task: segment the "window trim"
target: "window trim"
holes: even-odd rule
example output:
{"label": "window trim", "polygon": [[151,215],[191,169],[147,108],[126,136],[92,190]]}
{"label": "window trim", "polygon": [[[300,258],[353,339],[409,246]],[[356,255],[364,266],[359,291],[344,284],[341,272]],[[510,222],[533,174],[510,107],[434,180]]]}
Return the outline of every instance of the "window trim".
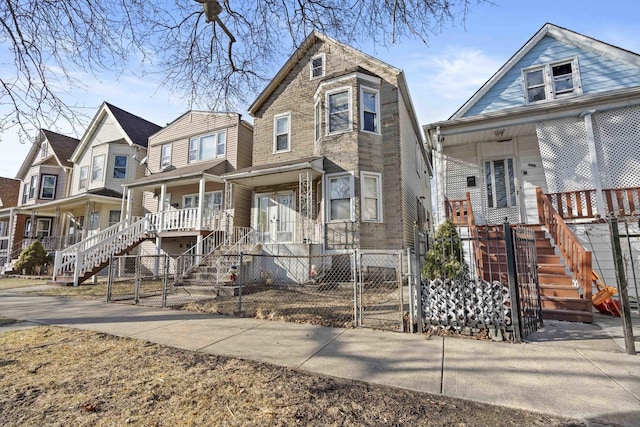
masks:
{"label": "window trim", "polygon": [[48,153],[48,145],[47,141],[42,141],[40,148],[40,158],[43,159],[47,157]]}
{"label": "window trim", "polygon": [[[127,178],[128,160],[128,156],[123,154],[115,154],[114,156],[113,171],[113,179],[118,180],[126,180]],[[116,169],[120,169],[124,168],[122,166],[118,166],[116,165],[116,161],[118,157],[122,157],[125,159],[124,172],[124,176],[122,177],[116,177]]]}
{"label": "window trim", "polygon": [[[579,66],[578,57],[572,57],[561,60],[536,65],[521,69],[521,75],[525,105],[536,104],[553,101],[554,100],[572,97],[582,95],[582,89]],[[557,93],[553,76],[553,68],[565,64],[571,64],[572,71],[571,75],[573,87],[572,91]],[[528,91],[530,87],[527,84],[527,74],[542,70],[545,95],[545,100],[529,101]]]}
{"label": "window trim", "polygon": [[[380,91],[376,89],[366,86],[360,86],[360,118],[361,124],[360,129],[364,132],[379,135],[381,134],[380,109]],[[373,131],[364,129],[365,124],[364,115],[365,117],[364,94],[366,92],[375,93],[375,109],[376,107],[374,124],[376,130]]]}
{"label": "window trim", "polygon": [[[89,182],[89,167],[88,165],[84,166],[80,166],[78,188],[79,190],[88,188],[87,187]],[[86,175],[83,181],[82,174],[83,170],[86,171]],[[84,180],[84,184],[83,186],[83,182]]]}
{"label": "window trim", "polygon": [[[37,218],[36,221],[36,225],[35,234],[34,234],[36,238],[47,237],[51,236],[52,220],[51,218]],[[40,228],[41,223],[42,224],[48,224],[47,227]],[[40,232],[43,232],[42,236],[39,235]],[[44,232],[47,232],[45,236]]]}
{"label": "window trim", "polygon": [[[106,156],[105,154],[102,154],[92,157],[91,168],[91,177],[90,182],[103,181],[104,177],[105,162]],[[94,177],[96,170],[95,168],[96,164],[96,160],[100,158],[102,158],[102,163],[100,171],[100,177],[94,178]]]}
{"label": "window trim", "polygon": [[[275,115],[274,114],[273,127],[273,154],[289,152],[291,151],[291,111]],[[278,120],[285,117],[287,118],[287,148],[278,150],[277,147],[277,137],[284,134],[277,134],[277,124]]]}
{"label": "window trim", "polygon": [[[309,63],[310,76],[310,80],[312,80],[320,78],[325,76],[326,62],[325,63],[326,59],[325,53],[321,53],[314,55],[311,59]],[[321,59],[322,61],[320,68],[322,72],[318,75],[314,76],[314,69],[318,68],[313,66],[313,62],[316,59]]]}
{"label": "window trim", "polygon": [[[41,177],[40,187],[39,198],[43,200],[54,200],[56,195],[57,184],[57,180],[58,176],[57,175],[49,174],[42,174]],[[47,177],[50,177],[54,179],[53,184],[51,197],[45,197],[43,196],[43,192],[45,188],[44,184]]]}
{"label": "window trim", "polygon": [[28,199],[31,200],[35,198],[36,194],[37,183],[37,179],[38,175],[32,175],[30,178],[29,195]]}
{"label": "window trim", "polygon": [[[486,197],[486,205],[488,209],[505,209],[516,208],[519,206],[518,191],[518,174],[516,162],[516,158],[512,156],[506,157],[494,157],[482,159],[482,169],[484,184],[484,190]],[[504,161],[505,171],[505,188],[507,196],[507,206],[497,206],[497,196],[495,174],[495,161]],[[509,160],[511,160],[511,165],[513,176],[513,188],[511,188],[511,184],[509,178],[508,171]],[[487,178],[487,163],[489,163],[490,169],[490,174],[491,182]],[[491,199],[490,201],[489,192],[491,188]],[[514,202],[512,203],[511,199],[513,196]]]}
{"label": "window trim", "polygon": [[[353,122],[352,99],[352,88],[350,86],[346,86],[338,88],[325,92],[325,135],[327,136],[334,135],[351,132],[353,131]],[[348,122],[347,129],[343,130],[331,131],[331,127],[330,122],[331,122],[330,99],[331,96],[347,91],[348,99],[348,110],[347,108],[348,116]]]}
{"label": "window trim", "polygon": [[[168,144],[163,144],[161,145],[160,156],[160,168],[161,170],[171,165],[172,159],[172,143],[166,143]],[[165,155],[165,148],[168,148],[168,155]]]}
{"label": "window trim", "polygon": [[28,199],[29,189],[30,184],[28,182],[23,184],[22,203],[23,205],[27,203]]}
{"label": "window trim", "polygon": [[[360,193],[361,199],[361,216],[362,222],[377,223],[383,223],[382,198],[382,174],[374,172],[362,171],[360,178],[360,185],[361,189]],[[378,218],[374,219],[365,218],[365,199],[364,184],[365,178],[375,178],[376,182],[376,202],[377,206]]]}
{"label": "window trim", "polygon": [[[325,205],[325,213],[326,223],[336,223],[351,222],[355,221],[354,209],[355,193],[355,183],[354,174],[351,172],[339,172],[341,173],[326,174],[325,179],[326,185],[324,186],[325,190],[325,195],[327,202]],[[350,184],[350,215],[348,219],[333,219],[331,213],[331,199],[330,195],[331,191],[331,181],[334,179],[348,176]]]}
{"label": "window trim", "polygon": [[[196,198],[199,198],[199,193],[193,193],[189,194],[184,194],[182,197],[182,209],[191,209],[199,207],[197,202],[189,208],[185,208],[187,198],[191,198],[195,201]],[[224,206],[224,199],[222,190],[216,190],[214,191],[208,191],[204,193],[205,200],[209,194],[212,198],[216,194],[220,194],[220,211],[222,211]],[[214,213],[215,211],[215,198],[214,200]],[[206,209],[206,205],[203,205],[203,208]]]}
{"label": "window trim", "polygon": [[[214,132],[199,135],[196,135],[189,138],[187,162],[191,164],[218,158],[222,158],[226,157],[227,151],[227,132],[226,129]],[[214,137],[215,141],[213,148],[213,157],[201,158],[201,148],[202,138]],[[218,148],[220,145],[221,135],[224,135],[223,153],[218,154]],[[192,153],[194,154],[194,158],[192,160]],[[196,146],[192,148],[192,144]]]}

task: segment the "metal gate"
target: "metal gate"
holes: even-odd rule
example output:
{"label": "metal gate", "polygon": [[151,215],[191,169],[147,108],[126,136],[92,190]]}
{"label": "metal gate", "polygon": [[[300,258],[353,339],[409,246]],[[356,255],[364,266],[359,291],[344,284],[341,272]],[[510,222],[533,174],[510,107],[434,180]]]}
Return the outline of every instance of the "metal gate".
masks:
{"label": "metal gate", "polygon": [[357,273],[355,298],[356,316],[356,325],[360,327],[404,332],[404,313],[409,311],[408,299],[409,291],[403,289],[402,272],[402,255],[398,253],[370,253],[357,251],[356,255]]}

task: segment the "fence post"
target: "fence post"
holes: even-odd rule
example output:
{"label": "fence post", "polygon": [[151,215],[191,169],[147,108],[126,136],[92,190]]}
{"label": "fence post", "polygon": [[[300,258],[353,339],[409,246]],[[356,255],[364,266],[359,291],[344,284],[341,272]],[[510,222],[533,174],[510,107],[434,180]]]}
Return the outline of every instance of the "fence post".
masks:
{"label": "fence post", "polygon": [[414,290],[417,289],[413,273],[413,268],[411,248],[407,248],[407,275],[409,294],[409,319],[408,330],[404,332],[412,333],[416,332],[414,326],[416,322],[415,318],[417,313],[414,312],[414,303],[415,297]]}
{"label": "fence post", "polygon": [[161,303],[162,308],[166,308],[168,288],[167,290],[168,283],[169,269],[168,255],[166,253],[163,255],[164,259],[164,269],[163,282],[162,301],[162,305]]}
{"label": "fence post", "polygon": [[353,322],[354,326],[359,327],[361,326],[361,320],[359,310],[359,305],[358,282],[358,273],[356,267],[356,250],[354,249],[351,254],[351,263],[353,279],[354,299],[353,298],[354,306],[354,311],[353,309],[354,317]]}
{"label": "fence post", "polygon": [[139,300],[140,280],[140,257],[138,254],[135,258],[134,277],[134,304],[138,304]]}
{"label": "fence post", "polygon": [[618,293],[621,307],[625,344],[627,354],[634,355],[636,354],[634,338],[633,334],[626,277],[620,241],[620,237],[618,225],[618,219],[612,216],[609,220],[610,233],[614,260]]}
{"label": "fence post", "polygon": [[237,279],[238,289],[238,316],[242,316],[242,285],[244,278],[244,274],[243,261],[244,253],[240,252],[239,258],[238,273]]}
{"label": "fence post", "polygon": [[514,338],[517,343],[522,341],[519,294],[516,268],[515,251],[512,232],[509,222],[505,218],[505,222],[503,226],[506,252],[508,276],[509,282],[509,288],[511,303],[511,316],[514,333]]}
{"label": "fence post", "polygon": [[107,290],[106,301],[107,303],[111,302],[111,298],[113,279],[114,270],[113,259],[114,257],[112,253],[110,256],[110,260],[108,270],[108,275]]}

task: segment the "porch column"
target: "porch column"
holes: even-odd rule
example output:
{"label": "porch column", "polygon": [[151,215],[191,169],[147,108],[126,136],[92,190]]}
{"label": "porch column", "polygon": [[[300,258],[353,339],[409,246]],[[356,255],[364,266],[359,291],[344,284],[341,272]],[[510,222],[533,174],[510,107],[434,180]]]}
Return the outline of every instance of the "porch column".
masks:
{"label": "porch column", "polygon": [[[205,184],[205,179],[203,175],[199,180],[199,195],[197,211],[197,219],[196,230],[198,231],[202,230],[204,206]],[[201,236],[199,236],[199,244],[201,241]],[[199,250],[201,250],[200,244],[199,245]]]}
{"label": "porch column", "polygon": [[13,245],[15,244],[16,222],[17,213],[16,213],[14,208],[11,208],[10,210],[8,227],[7,256],[7,262],[10,262],[13,257]]}
{"label": "porch column", "polygon": [[58,205],[55,209],[55,217],[52,226],[51,235],[55,238],[53,250],[59,250],[61,247],[62,236],[63,232],[62,233],[63,228],[60,223],[61,219],[60,207]]}
{"label": "porch column", "polygon": [[595,138],[593,130],[593,122],[592,113],[595,111],[589,111],[584,116],[585,127],[590,157],[591,168],[595,190],[597,208],[597,212],[604,218],[608,213],[606,212],[602,188],[602,183],[600,179],[600,174],[595,143]]}
{"label": "porch column", "polygon": [[126,190],[126,198],[127,196],[126,205],[125,226],[128,226],[132,223],[131,219],[132,199],[132,191],[129,187]]}
{"label": "porch column", "polygon": [[312,185],[313,183],[311,173],[312,172],[306,171],[299,173],[299,204],[301,236],[301,243],[311,243],[313,235],[312,230],[313,222],[312,224],[313,201]]}
{"label": "porch column", "polygon": [[158,203],[158,211],[160,212],[159,219],[158,230],[163,230],[164,228],[165,204],[167,203],[165,202],[166,196],[166,185],[164,182],[161,186],[161,190],[160,199]]}
{"label": "porch column", "polygon": [[125,186],[123,186],[122,198],[121,203],[121,220],[123,220],[122,215],[124,212],[124,216],[125,224],[128,225],[128,214],[129,216],[128,210],[124,210],[126,209],[126,200],[128,192],[128,188]]}
{"label": "porch column", "polygon": [[436,215],[436,225],[443,224],[445,217],[444,194],[444,160],[442,152],[442,145],[445,137],[440,134],[440,128],[438,128],[436,133],[433,137],[433,143],[435,148],[434,153],[434,165],[435,174],[434,174],[436,206],[437,206]]}
{"label": "porch column", "polygon": [[84,239],[88,237],[88,231],[90,223],[90,201],[87,201],[85,205],[85,213],[83,227],[83,231],[82,229],[83,234],[82,239]]}
{"label": "porch column", "polygon": [[[219,221],[224,221],[225,238],[228,244],[233,240],[232,236],[233,230],[233,221],[232,216],[234,200],[234,184],[227,181],[225,181],[224,196],[224,202],[222,208],[222,212],[220,212],[220,217]],[[222,223],[221,222],[217,228],[221,228]]]}

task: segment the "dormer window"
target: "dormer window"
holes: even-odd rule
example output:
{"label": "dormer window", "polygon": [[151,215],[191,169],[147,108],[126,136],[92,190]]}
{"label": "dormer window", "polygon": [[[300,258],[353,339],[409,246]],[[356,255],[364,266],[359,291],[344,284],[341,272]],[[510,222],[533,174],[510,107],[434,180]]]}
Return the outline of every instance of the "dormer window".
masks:
{"label": "dormer window", "polygon": [[310,65],[310,78],[312,79],[324,76],[325,73],[324,68],[324,62],[325,58],[324,54],[320,54],[312,57]]}
{"label": "dormer window", "polygon": [[579,77],[577,59],[548,64],[534,68],[523,70],[523,78],[525,89],[525,97],[527,103],[534,103],[547,100],[557,99],[562,97],[581,94],[581,90],[579,82]]}
{"label": "dormer window", "polygon": [[46,141],[44,141],[41,143],[40,152],[40,158],[43,159],[46,157],[47,157],[48,151],[48,145]]}
{"label": "dormer window", "polygon": [[161,146],[161,151],[160,168],[162,169],[171,165],[171,159],[172,145],[170,144],[165,144]]}

